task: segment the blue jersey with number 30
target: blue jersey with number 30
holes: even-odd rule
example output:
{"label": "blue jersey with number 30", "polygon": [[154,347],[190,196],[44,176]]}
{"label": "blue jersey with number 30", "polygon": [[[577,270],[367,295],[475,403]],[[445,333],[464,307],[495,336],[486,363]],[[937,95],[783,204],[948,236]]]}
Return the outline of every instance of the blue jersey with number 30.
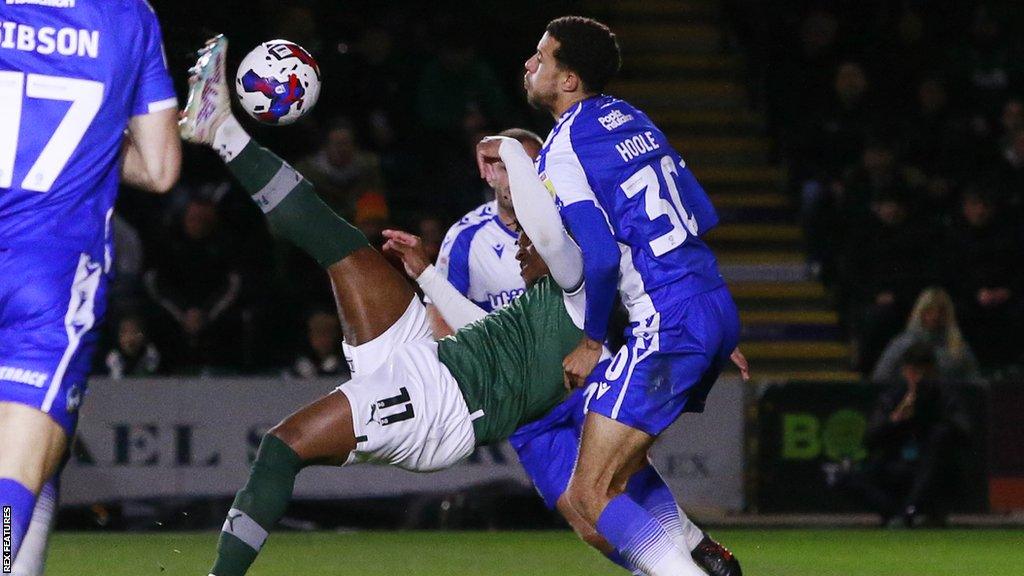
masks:
{"label": "blue jersey with number 30", "polygon": [[129,118],[177,106],[163,50],[157,17],[145,0],[8,0],[0,6],[0,247],[43,244],[94,253],[102,247],[119,182],[119,156]]}
{"label": "blue jersey with number 30", "polygon": [[668,306],[723,285],[716,259],[700,237],[718,223],[718,217],[707,195],[665,136],[644,113],[624,101],[600,94],[574,105],[561,116],[542,149],[538,165],[541,178],[563,206],[592,201],[602,210],[621,251],[619,270],[619,289],[632,321],[638,322]]}

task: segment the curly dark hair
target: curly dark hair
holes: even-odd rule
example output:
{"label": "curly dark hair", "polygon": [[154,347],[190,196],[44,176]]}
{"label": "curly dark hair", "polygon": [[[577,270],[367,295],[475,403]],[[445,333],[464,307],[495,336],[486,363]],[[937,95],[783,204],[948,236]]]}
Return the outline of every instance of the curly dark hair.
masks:
{"label": "curly dark hair", "polygon": [[621,53],[616,35],[604,24],[593,19],[579,16],[563,16],[549,22],[545,31],[561,44],[554,54],[559,66],[574,72],[580,77],[584,90],[590,93],[600,93],[621,68]]}

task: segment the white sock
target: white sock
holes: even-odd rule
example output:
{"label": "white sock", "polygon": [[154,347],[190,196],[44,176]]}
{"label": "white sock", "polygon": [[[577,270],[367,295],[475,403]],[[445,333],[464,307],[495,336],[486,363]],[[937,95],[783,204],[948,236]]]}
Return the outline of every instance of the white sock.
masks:
{"label": "white sock", "polygon": [[13,565],[13,576],[41,576],[44,572],[47,548],[50,534],[56,516],[58,496],[54,486],[53,482],[47,482],[38,495],[30,524]]}
{"label": "white sock", "polygon": [[221,157],[225,162],[229,162],[235,158],[245,147],[250,142],[251,138],[233,115],[229,115],[218,128],[214,136],[213,144],[213,148]]}
{"label": "white sock", "polygon": [[680,538],[677,542],[677,546],[690,551],[695,550],[704,537],[704,532],[690,520],[686,514],[681,508],[677,506],[677,510],[680,522],[681,533]]}

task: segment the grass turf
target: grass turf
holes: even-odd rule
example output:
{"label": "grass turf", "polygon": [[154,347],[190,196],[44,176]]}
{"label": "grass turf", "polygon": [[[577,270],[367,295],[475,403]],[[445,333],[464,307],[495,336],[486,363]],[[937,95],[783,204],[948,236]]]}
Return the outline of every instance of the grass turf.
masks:
{"label": "grass turf", "polygon": [[[283,533],[273,534],[250,574],[254,576],[348,575],[471,576],[572,576],[624,575],[622,571],[588,549],[569,532],[421,532]],[[1019,575],[1024,565],[1024,531],[992,530],[894,531],[872,530],[721,530],[712,531],[716,538],[732,548],[742,562],[745,576],[775,575],[798,576],[938,576],[968,573],[990,576]],[[212,561],[217,536],[213,533],[56,533],[50,552],[47,574],[51,576],[175,576],[180,575],[205,576]]]}

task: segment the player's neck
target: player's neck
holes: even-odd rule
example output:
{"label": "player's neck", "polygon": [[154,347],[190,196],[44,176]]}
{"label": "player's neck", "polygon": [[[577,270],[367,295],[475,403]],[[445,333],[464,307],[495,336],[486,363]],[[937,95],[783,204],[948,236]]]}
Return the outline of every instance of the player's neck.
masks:
{"label": "player's neck", "polygon": [[578,92],[562,93],[557,97],[554,105],[551,110],[553,117],[557,120],[568,110],[580,102],[594,96],[594,94],[576,91]]}
{"label": "player's neck", "polygon": [[515,224],[515,218],[510,211],[505,209],[499,202],[498,204],[498,217],[500,221],[507,229],[512,230]]}

